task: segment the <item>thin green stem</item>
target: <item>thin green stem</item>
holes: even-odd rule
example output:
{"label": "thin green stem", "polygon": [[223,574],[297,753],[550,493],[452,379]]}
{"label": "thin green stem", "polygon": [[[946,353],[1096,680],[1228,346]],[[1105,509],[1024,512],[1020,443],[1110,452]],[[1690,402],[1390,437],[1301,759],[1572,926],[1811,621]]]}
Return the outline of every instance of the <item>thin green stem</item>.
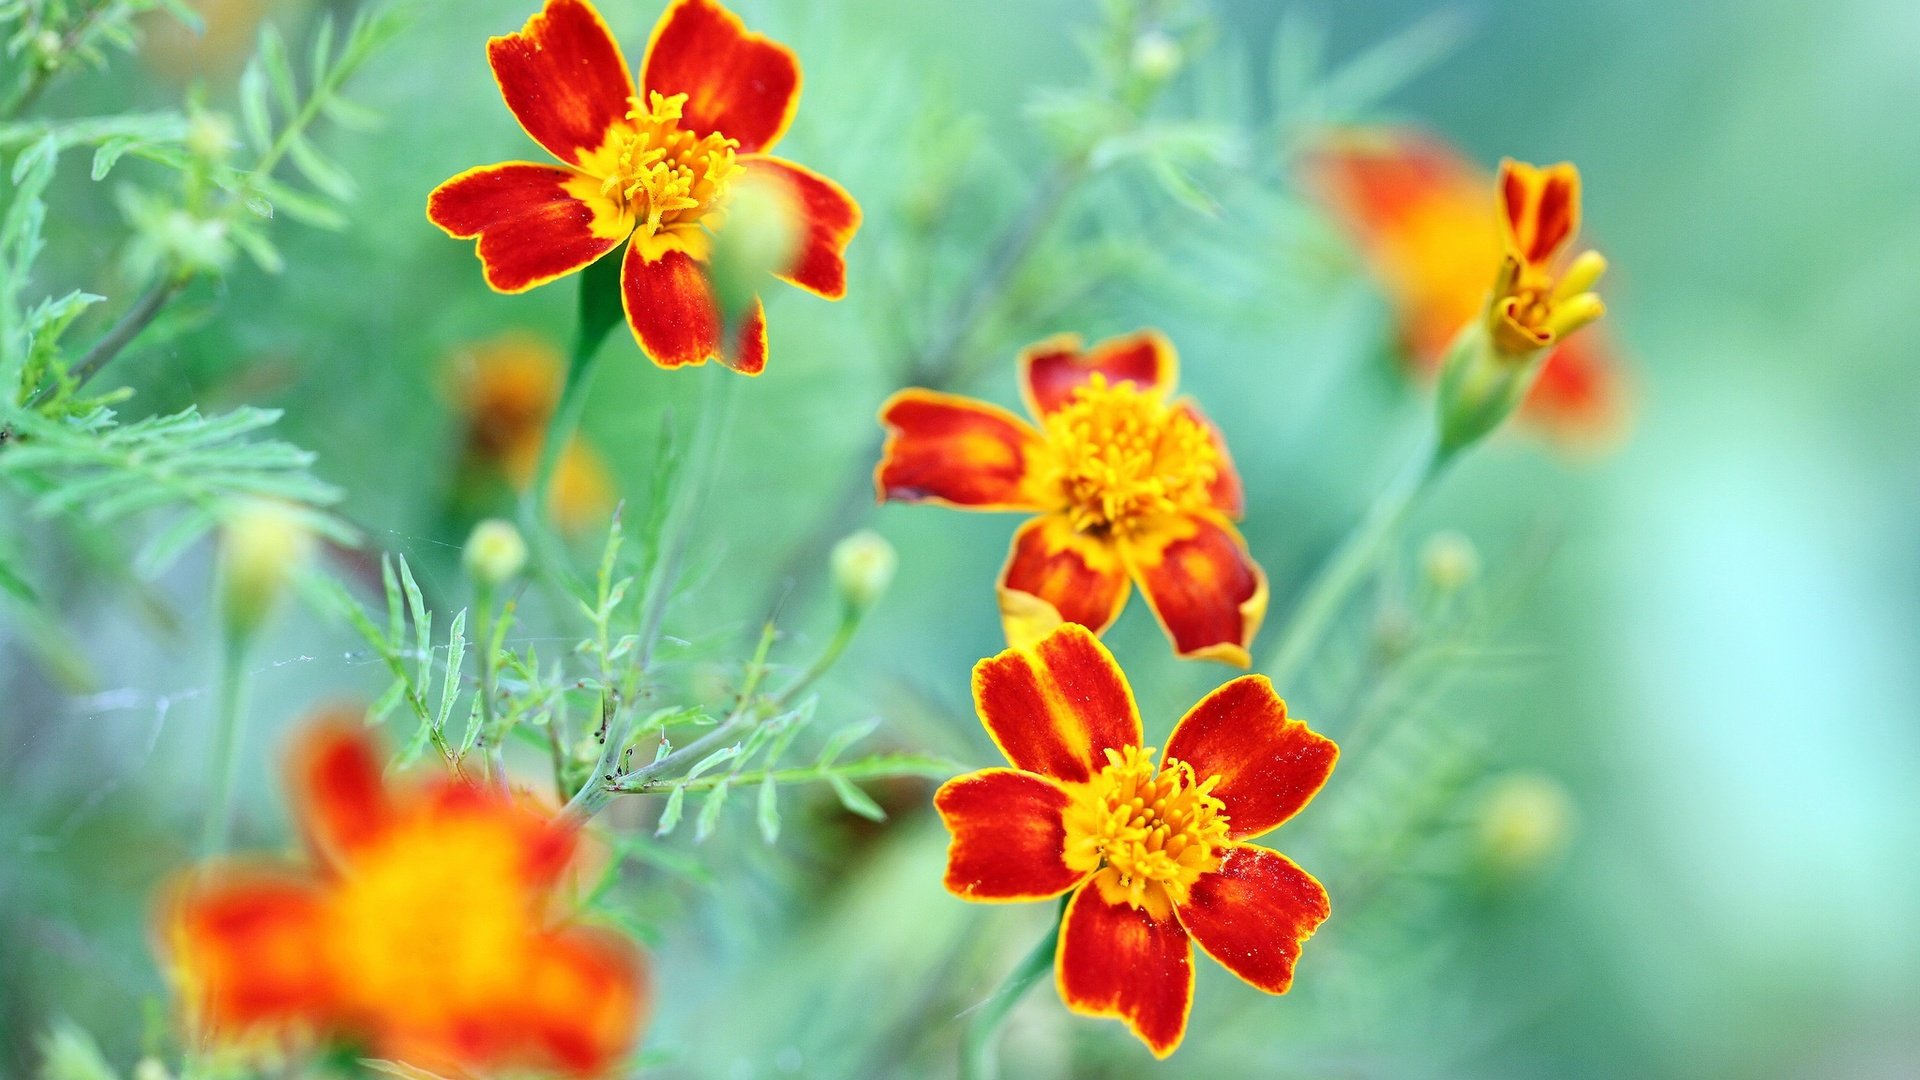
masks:
{"label": "thin green stem", "polygon": [[1411,510],[1430,488],[1452,460],[1453,454],[1434,446],[1424,449],[1398,481],[1384,490],[1323,566],[1302,595],[1264,670],[1284,694],[1307,661],[1311,660],[1333,622],[1343,610],[1354,589],[1363,583]]}
{"label": "thin green stem", "polygon": [[999,1074],[995,1053],[998,1034],[1007,1017],[1025,994],[1053,968],[1065,910],[1063,900],[1060,918],[1055,919],[1050,930],[990,997],[976,1007],[963,1035],[960,1050],[960,1075],[963,1080],[993,1080]]}
{"label": "thin green stem", "polygon": [[222,667],[220,679],[214,757],[214,788],[206,810],[201,836],[200,851],[202,859],[215,857],[226,852],[230,836],[233,801],[238,780],[239,748],[243,733],[242,703],[245,691],[246,632],[230,627],[223,636]]}

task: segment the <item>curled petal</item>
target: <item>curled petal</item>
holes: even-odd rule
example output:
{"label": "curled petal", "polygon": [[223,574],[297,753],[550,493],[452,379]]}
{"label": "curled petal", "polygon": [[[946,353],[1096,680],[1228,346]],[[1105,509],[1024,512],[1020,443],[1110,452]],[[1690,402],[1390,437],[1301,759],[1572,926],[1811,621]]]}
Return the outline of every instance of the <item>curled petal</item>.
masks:
{"label": "curled petal", "polygon": [[1118,1017],[1161,1059],[1170,1055],[1182,1040],[1192,1003],[1193,975],[1189,937],[1171,911],[1158,919],[1145,908],[1137,909],[1122,901],[1110,902],[1093,882],[1076,891],[1064,916],[1056,958],[1056,983],[1063,1002],[1072,1010],[1086,1015]]}
{"label": "curled petal", "polygon": [[1025,523],[1015,534],[1000,580],[1001,604],[1004,625],[1009,644],[1026,645],[1036,642],[1063,621],[1082,625],[1099,635],[1119,616],[1130,591],[1128,572],[1111,540],[1077,532],[1064,514],[1050,514]]}
{"label": "curled petal", "polygon": [[933,502],[977,510],[1038,510],[1033,465],[1043,450],[1038,434],[1025,422],[1005,410],[974,399],[911,388],[893,395],[881,408],[878,419],[890,431],[874,475],[879,501]]}
{"label": "curled petal", "polygon": [[952,835],[945,878],[947,890],[964,899],[978,901],[1032,901],[1060,895],[1079,883],[1085,876],[1066,867],[1064,814],[1071,800],[1067,792],[1050,779],[1010,769],[987,769],[951,779],[935,793],[934,805]]}
{"label": "curled petal", "polygon": [[1298,812],[1323,786],[1338,759],[1338,746],[1300,721],[1288,717],[1285,705],[1265,675],[1250,675],[1229,681],[1202,699],[1179,721],[1168,741],[1163,759],[1187,762],[1199,777],[1219,777],[1213,795],[1223,801],[1232,839],[1247,839],[1271,830]]}
{"label": "curled petal", "polygon": [[1288,859],[1272,851],[1248,845],[1232,845],[1217,871],[1201,875],[1177,910],[1179,920],[1203,951],[1251,985],[1274,995],[1287,992],[1301,945],[1331,913],[1328,897],[1320,883]]}
{"label": "curled petal", "polygon": [[846,292],[845,248],[859,227],[862,212],[851,196],[834,181],[790,162],[778,158],[758,157],[744,161],[749,172],[775,178],[789,186],[802,221],[804,231],[793,266],[779,277],[828,299],[840,299]]}
{"label": "curled petal", "polygon": [[1083,626],[1065,623],[1030,648],[1011,648],[974,666],[972,691],[979,716],[996,744],[1014,767],[1069,782],[1086,782],[1105,762],[1105,750],[1141,745],[1141,721],[1126,677],[1105,647]]}
{"label": "curled petal", "polygon": [[642,91],[669,95],[687,93],[680,126],[701,135],[716,132],[738,141],[741,153],[753,153],[769,148],[784,134],[797,108],[801,77],[798,61],[788,48],[761,35],[746,31],[740,19],[714,0],[675,0],[655,26],[643,64]]}
{"label": "curled petal", "polygon": [[322,940],[323,897],[315,883],[286,873],[262,869],[230,869],[210,874],[202,870],[176,884],[161,903],[157,928],[190,1015],[224,1039],[265,1028],[318,1022],[335,1008],[336,995],[331,975],[316,942]]}
{"label": "curled petal", "polygon": [[1173,345],[1158,331],[1149,329],[1103,341],[1083,353],[1078,335],[1060,335],[1026,348],[1019,357],[1023,397],[1034,416],[1043,417],[1067,402],[1075,390],[1096,374],[1104,375],[1109,384],[1127,382],[1170,396],[1177,382],[1178,360]]}
{"label": "curled petal", "polygon": [[529,1044],[521,1056],[577,1076],[609,1074],[627,1059],[643,1016],[650,1004],[650,992],[640,957],[625,940],[612,934],[577,928],[548,938],[539,948],[523,1001],[525,1031]]}
{"label": "curled petal", "polygon": [[[669,248],[651,257],[638,242],[629,246],[622,268],[622,300],[628,324],[643,352],[658,366],[669,368],[702,364],[721,351],[720,311],[700,264],[684,251]],[[757,375],[764,369],[766,350],[765,324],[757,299],[744,317],[722,362],[744,374]]]}
{"label": "curled petal", "polygon": [[1237,521],[1244,513],[1245,504],[1243,484],[1229,452],[1223,434],[1192,401],[1183,400],[1174,406],[1208,431],[1217,456],[1218,473],[1208,489],[1213,508],[1229,518]]}
{"label": "curled petal", "polygon": [[602,197],[593,181],[566,168],[522,162],[512,162],[470,169],[441,184],[429,197],[428,218],[455,239],[479,238],[476,248],[488,286],[503,293],[519,293],[583,268],[608,253],[631,233],[631,219],[625,209]]}
{"label": "curled petal", "polygon": [[1502,215],[1509,247],[1533,266],[1543,266],[1551,262],[1579,230],[1579,173],[1569,162],[1542,168],[1509,159],[1502,162],[1498,184]]}
{"label": "curled petal", "polygon": [[520,32],[490,39],[488,57],[506,103],[527,133],[567,165],[579,165],[583,154],[601,146],[610,127],[623,122],[635,90],[620,49],[595,8],[584,0],[548,0],[543,10],[530,18]]}
{"label": "curled petal", "polygon": [[1159,528],[1125,539],[1123,550],[1135,579],[1180,657],[1212,659],[1245,667],[1252,661],[1248,650],[1267,609],[1268,591],[1264,573],[1251,557],[1237,530],[1221,517],[1197,514],[1169,517]]}
{"label": "curled petal", "polygon": [[303,735],[293,754],[291,787],[294,792],[302,826],[311,845],[324,857],[337,865],[350,859],[353,852],[379,837],[392,820],[394,808],[383,781],[381,753],[358,718],[345,710],[321,716]]}

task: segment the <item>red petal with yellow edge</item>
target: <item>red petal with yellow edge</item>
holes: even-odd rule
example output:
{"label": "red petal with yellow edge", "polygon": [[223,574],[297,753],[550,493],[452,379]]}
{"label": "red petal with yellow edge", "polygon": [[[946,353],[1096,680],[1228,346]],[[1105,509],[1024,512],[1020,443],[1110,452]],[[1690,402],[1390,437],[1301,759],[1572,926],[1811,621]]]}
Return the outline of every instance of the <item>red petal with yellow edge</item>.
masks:
{"label": "red petal with yellow edge", "polygon": [[237,1036],[262,1027],[295,1024],[305,1027],[326,1027],[335,1008],[336,993],[320,947],[324,943],[323,898],[317,886],[309,880],[274,871],[230,868],[212,871],[198,870],[172,887],[159,912],[157,930],[176,975],[188,1013],[221,1037]]}
{"label": "red petal with yellow edge", "polygon": [[385,789],[381,753],[358,716],[344,710],[322,715],[307,728],[293,752],[291,785],[302,827],[311,845],[325,858],[337,864],[349,859],[353,851],[376,839],[387,827],[393,816],[393,804]]}
{"label": "red petal with yellow edge", "polygon": [[1538,266],[1548,264],[1577,232],[1579,221],[1579,173],[1573,165],[1564,163],[1542,168],[1509,159],[1502,162],[1498,184],[1500,203],[1509,243],[1528,263]]}
{"label": "red petal with yellow edge", "polygon": [[1589,325],[1552,351],[1522,406],[1522,417],[1557,437],[1573,443],[1600,444],[1617,437],[1625,422],[1626,411],[1618,358],[1602,327]]}
{"label": "red petal with yellow edge", "polygon": [[516,1060],[528,1058],[573,1075],[602,1075],[614,1070],[628,1058],[651,998],[641,957],[623,939],[608,933],[579,929],[552,936],[542,943],[521,1003],[526,1015],[513,1019],[523,1019],[530,1044]]}
{"label": "red petal with yellow edge", "polygon": [[[1064,515],[1050,514],[1025,523],[1015,534],[1000,580],[1003,620],[1010,645],[1033,644],[1062,621],[1081,624],[1099,635],[1119,616],[1130,591],[1128,572],[1111,540],[1079,533]],[[1022,595],[1012,598],[1004,596],[1009,592]]]}
{"label": "red petal with yellow edge", "polygon": [[846,292],[845,248],[861,223],[861,210],[851,196],[834,181],[781,158],[755,157],[743,162],[750,175],[759,174],[789,185],[805,229],[792,269],[779,275],[784,280],[829,299],[840,299]]}
{"label": "red petal with yellow edge", "polygon": [[771,147],[786,130],[797,108],[801,74],[796,56],[784,46],[746,30],[738,17],[712,0],[675,0],[655,26],[643,64],[642,91],[687,95],[680,127],[702,135],[715,132],[739,142],[740,153],[754,153]]}
{"label": "red petal with yellow edge", "polygon": [[1119,1017],[1160,1059],[1172,1054],[1182,1040],[1192,1003],[1193,973],[1188,935],[1171,912],[1161,920],[1124,902],[1108,903],[1097,886],[1088,884],[1075,893],[1064,916],[1056,958],[1056,983],[1063,1002],[1072,1010],[1086,1015]]}
{"label": "red petal with yellow edge", "polygon": [[586,188],[592,183],[567,168],[523,162],[512,162],[471,169],[441,184],[428,198],[428,219],[450,235],[462,239],[478,237],[476,248],[488,286],[500,292],[519,293],[583,268],[617,247],[631,229],[622,212],[593,200]]}
{"label": "red petal with yellow edge", "polygon": [[1031,464],[1043,450],[1038,434],[1024,421],[1005,410],[975,399],[911,388],[895,394],[880,407],[879,422],[890,430],[874,475],[879,501],[932,502],[976,510],[1035,510],[1041,507],[1034,493]]}
{"label": "red petal with yellow edge", "polygon": [[934,805],[952,836],[944,882],[949,891],[965,900],[1001,902],[1042,900],[1064,893],[1086,877],[1066,867],[1064,815],[1071,801],[1068,793],[1050,779],[1010,769],[988,769],[949,779],[935,794]]}
{"label": "red petal with yellow edge", "polygon": [[1178,356],[1170,342],[1156,330],[1143,330],[1135,333],[1108,339],[1083,352],[1078,335],[1060,335],[1028,347],[1019,357],[1022,391],[1030,411],[1042,418],[1070,400],[1075,390],[1097,374],[1104,375],[1109,385],[1125,382],[1170,395],[1177,382]]}
{"label": "red petal with yellow edge", "polygon": [[565,164],[579,165],[582,153],[600,148],[612,126],[623,123],[634,93],[633,82],[617,44],[593,5],[582,0],[549,0],[541,12],[533,15],[518,33],[489,39],[488,57],[506,104],[529,135]]}
{"label": "red petal with yellow edge", "polygon": [[1260,567],[1253,561],[1239,532],[1225,519],[1204,515],[1171,516],[1155,530],[1126,538],[1123,551],[1134,577],[1180,657],[1212,659],[1244,667],[1250,664],[1249,647],[1263,619],[1268,601],[1267,583]]}
{"label": "red petal with yellow edge", "polygon": [[1219,777],[1213,796],[1222,800],[1231,838],[1237,840],[1257,836],[1277,826],[1298,812],[1327,781],[1339,754],[1334,742],[1310,730],[1304,722],[1288,717],[1285,705],[1265,675],[1249,675],[1230,681],[1203,698],[1177,724],[1164,751],[1163,760],[1181,760],[1192,766],[1198,778]]}
{"label": "red petal with yellow edge", "polygon": [[1011,648],[974,666],[972,685],[976,709],[992,739],[1016,768],[1070,782],[1086,782],[1105,762],[1105,750],[1141,744],[1141,722],[1130,687],[1110,653],[1087,628],[1069,623],[1057,628],[1030,648]]}
{"label": "red petal with yellow edge", "polygon": [[[640,243],[630,244],[622,267],[622,300],[628,323],[643,352],[658,366],[670,368],[704,363],[720,352],[720,313],[701,265],[683,251],[670,249],[652,260],[643,255]],[[743,374],[757,375],[765,368],[766,338],[763,314],[757,299],[742,321],[732,348],[722,361]]]}
{"label": "red petal with yellow edge", "polygon": [[1232,845],[1217,870],[1200,876],[1191,888],[1188,899],[1177,908],[1178,919],[1205,953],[1251,985],[1272,994],[1285,993],[1290,987],[1301,945],[1330,914],[1329,898],[1320,883],[1288,859],[1272,851],[1248,845]]}
{"label": "red petal with yellow edge", "polygon": [[1218,474],[1208,489],[1213,508],[1237,521],[1244,513],[1244,488],[1225,441],[1224,435],[1198,407],[1190,401],[1183,400],[1174,407],[1189,416],[1209,432],[1218,460]]}

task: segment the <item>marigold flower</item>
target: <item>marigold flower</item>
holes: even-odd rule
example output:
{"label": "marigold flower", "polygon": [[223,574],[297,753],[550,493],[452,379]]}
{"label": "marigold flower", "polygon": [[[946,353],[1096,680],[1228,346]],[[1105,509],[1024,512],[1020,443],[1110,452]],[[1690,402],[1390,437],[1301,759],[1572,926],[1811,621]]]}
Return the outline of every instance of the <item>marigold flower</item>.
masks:
{"label": "marigold flower", "polygon": [[648,995],[638,954],[620,937],[560,922],[552,895],[575,858],[579,832],[529,803],[449,777],[398,787],[383,782],[380,757],[361,725],[345,716],[316,724],[303,738],[290,775],[314,867],[220,864],[188,872],[164,895],[157,926],[191,1022],[218,1040],[230,1043],[318,1039],[347,1041],[369,1054],[443,1071],[522,1068],[595,1075],[619,1064],[631,1048]]}
{"label": "marigold flower", "polygon": [[1290,717],[1266,677],[1254,674],[1230,681],[1201,700],[1175,726],[1156,771],[1127,679],[1104,646],[1085,629],[1069,623],[1027,648],[1012,648],[975,666],[972,691],[981,721],[1013,768],[991,768],[954,778],[938,789],[934,803],[952,835],[944,884],[955,896],[981,902],[1037,901],[1069,893],[1055,960],[1056,987],[1068,1008],[1086,1015],[1119,1017],[1160,1058],[1172,1053],[1183,1037],[1192,1001],[1191,942],[1243,980],[1272,994],[1288,991],[1301,945],[1330,914],[1329,900],[1320,883],[1281,854],[1247,843],[1293,817],[1325,783],[1339,754],[1336,745]]}
{"label": "marigold flower", "polygon": [[858,205],[834,181],[767,153],[785,131],[796,109],[802,74],[794,54],[779,43],[746,31],[739,19],[713,0],[674,0],[652,32],[637,85],[605,23],[588,0],[550,0],[519,32],[489,40],[489,60],[505,100],[525,131],[562,163],[509,162],[471,169],[443,183],[429,197],[428,218],[455,238],[474,238],[489,286],[513,294],[580,270],[626,242],[620,289],[627,321],[643,352],[664,368],[703,363],[713,355],[742,373],[757,374],[765,367],[766,334],[761,304],[753,300],[728,343],[722,343],[722,316],[705,274],[712,234],[725,224],[730,190],[748,176],[787,184],[807,222],[797,256],[779,278],[832,300],[845,292],[844,248],[861,222]]}
{"label": "marigold flower", "polygon": [[1039,515],[1017,530],[997,590],[1009,643],[1026,645],[1064,621],[1102,632],[1119,616],[1136,581],[1179,656],[1215,659],[1244,666],[1269,599],[1266,580],[1234,524],[1244,510],[1241,484],[1221,435],[1190,400],[1173,398],[1178,360],[1172,345],[1156,331],[1143,331],[1100,343],[1084,353],[1078,336],[1063,335],[1029,347],[1019,359],[1023,396],[1038,428],[1003,409],[969,398],[917,389],[897,393],[881,407],[880,420],[890,433],[874,476],[881,501],[932,502],[969,510],[1033,512]]}
{"label": "marigold flower", "polygon": [[[532,481],[547,426],[557,408],[565,377],[563,360],[552,346],[535,337],[515,333],[463,349],[453,358],[451,395],[466,421],[466,456],[468,466],[503,478],[516,490],[524,490]],[[561,529],[571,532],[602,522],[611,508],[613,484],[603,459],[577,435],[565,445],[554,479],[550,510]]]}
{"label": "marigold flower", "polygon": [[[1551,275],[1553,256],[1532,260],[1534,241],[1566,243],[1577,226],[1577,187],[1554,183],[1555,203],[1567,212],[1545,233],[1533,229],[1540,216],[1527,206],[1528,193],[1547,195],[1545,178],[1567,174],[1518,166],[1502,173],[1514,179],[1511,204],[1508,184],[1489,175],[1441,139],[1410,129],[1342,131],[1308,153],[1305,170],[1308,187],[1359,247],[1393,307],[1410,361],[1420,372],[1434,373],[1460,329],[1489,310],[1490,286],[1501,284],[1510,253],[1517,255],[1513,287],[1525,276],[1534,299],[1554,300],[1554,289],[1543,287]],[[1540,346],[1553,348],[1521,407],[1522,416],[1549,433],[1569,437],[1601,437],[1617,427],[1623,407],[1618,358],[1611,344],[1595,327],[1571,336],[1580,318],[1597,314],[1596,300],[1561,304],[1557,328],[1538,304],[1515,303],[1516,327],[1556,331]],[[1568,300],[1593,283],[1580,277],[1605,266],[1594,254],[1577,261],[1560,280]],[[1500,288],[1501,298],[1519,300],[1516,289]]]}

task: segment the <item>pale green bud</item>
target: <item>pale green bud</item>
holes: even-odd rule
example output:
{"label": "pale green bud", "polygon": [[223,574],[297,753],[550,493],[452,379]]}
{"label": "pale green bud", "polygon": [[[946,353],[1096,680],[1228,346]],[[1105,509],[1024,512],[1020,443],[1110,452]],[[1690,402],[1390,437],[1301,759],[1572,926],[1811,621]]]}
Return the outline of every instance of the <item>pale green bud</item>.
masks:
{"label": "pale green bud", "polygon": [[312,537],[293,509],[272,500],[254,499],[240,504],[226,516],[222,529],[221,572],[224,615],[230,630],[243,635],[250,634],[266,617],[281,592],[312,556]]}
{"label": "pale green bud", "polygon": [[725,217],[713,234],[709,274],[714,293],[725,321],[730,325],[747,310],[770,276],[790,269],[798,256],[805,226],[797,196],[787,181],[751,174],[734,182],[725,204]]}
{"label": "pale green bud", "polygon": [[1423,573],[1434,589],[1444,595],[1453,594],[1470,585],[1479,575],[1480,563],[1477,549],[1470,539],[1460,533],[1448,531],[1434,534],[1423,547],[1420,559]]}
{"label": "pale green bud", "polygon": [[467,572],[475,582],[488,588],[497,588],[515,578],[524,570],[528,557],[528,548],[520,533],[511,523],[501,519],[486,519],[477,524],[471,533],[463,551],[463,562]]}
{"label": "pale green bud", "polygon": [[897,555],[893,546],[882,536],[871,530],[861,530],[841,540],[832,551],[831,564],[834,581],[838,592],[852,610],[861,611],[868,609],[888,590],[897,568]]}
{"label": "pale green bud", "polygon": [[1475,829],[1483,865],[1504,878],[1522,877],[1540,869],[1563,849],[1573,831],[1574,809],[1571,796],[1559,782],[1542,774],[1522,772],[1500,777],[1489,786],[1481,802]]}
{"label": "pale green bud", "polygon": [[1172,78],[1180,69],[1184,61],[1183,52],[1178,42],[1164,33],[1157,31],[1150,31],[1139,36],[1134,42],[1131,58],[1131,65],[1135,73],[1148,82],[1159,84]]}

